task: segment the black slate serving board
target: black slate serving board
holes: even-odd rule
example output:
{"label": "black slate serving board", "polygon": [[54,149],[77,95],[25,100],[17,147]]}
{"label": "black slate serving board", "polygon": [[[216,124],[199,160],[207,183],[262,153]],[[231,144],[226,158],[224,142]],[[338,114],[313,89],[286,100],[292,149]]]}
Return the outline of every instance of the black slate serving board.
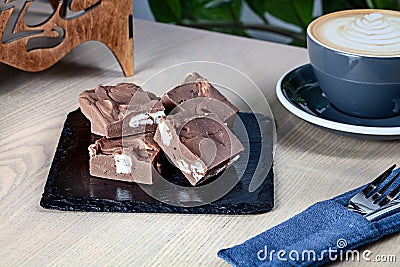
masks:
{"label": "black slate serving board", "polygon": [[[257,214],[267,212],[273,208],[274,201],[272,156],[273,152],[272,127],[271,119],[266,116],[252,113],[239,113],[238,119],[233,130],[245,147],[245,151],[237,162],[220,176],[204,185],[193,188],[174,166],[167,164],[161,174],[170,186],[142,185],[93,177],[89,173],[89,164],[88,145],[94,142],[99,137],[90,133],[90,123],[78,109],[68,114],[51,167],[40,203],[43,208],[70,211],[125,212],[146,213],[176,213],[199,214]],[[209,194],[219,194],[218,190],[224,190],[230,185],[228,192],[210,201]]]}

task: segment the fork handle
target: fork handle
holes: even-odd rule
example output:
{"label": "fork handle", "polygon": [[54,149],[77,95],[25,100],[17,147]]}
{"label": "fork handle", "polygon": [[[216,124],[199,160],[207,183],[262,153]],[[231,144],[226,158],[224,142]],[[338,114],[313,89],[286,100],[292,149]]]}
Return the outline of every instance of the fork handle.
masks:
{"label": "fork handle", "polygon": [[375,221],[376,219],[397,209],[400,209],[400,200],[396,200],[386,205],[379,209],[363,216],[370,221]]}

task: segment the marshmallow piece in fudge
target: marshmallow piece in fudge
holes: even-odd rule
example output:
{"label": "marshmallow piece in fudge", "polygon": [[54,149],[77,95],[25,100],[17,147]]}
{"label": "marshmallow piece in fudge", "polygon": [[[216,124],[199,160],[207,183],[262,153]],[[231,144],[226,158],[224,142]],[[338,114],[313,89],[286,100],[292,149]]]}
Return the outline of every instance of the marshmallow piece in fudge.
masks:
{"label": "marshmallow piece in fudge", "polygon": [[158,123],[159,119],[165,116],[164,108],[159,98],[152,93],[144,91],[141,87],[131,83],[121,83],[114,86],[106,86],[98,85],[95,89],[82,92],[79,97],[80,108],[82,112],[91,122],[91,129],[92,133],[110,138],[112,138],[149,132],[154,132]]}
{"label": "marshmallow piece in fudge", "polygon": [[93,176],[123,181],[147,184],[153,184],[157,176],[157,170],[160,170],[160,165],[158,161],[160,154],[160,147],[154,142],[152,133],[145,134],[142,134],[120,138],[112,139],[101,138],[95,141],[96,142],[88,147],[90,158],[89,163],[90,174]]}
{"label": "marshmallow piece in fudge", "polygon": [[[177,86],[167,92],[162,96],[161,100],[167,111],[170,112],[175,109],[179,110],[179,106],[186,101],[201,98],[202,102],[212,101],[213,103],[208,105],[216,115],[218,115],[222,121],[228,123],[229,127],[232,127],[234,120],[239,109],[235,106],[210,83],[205,78],[194,72],[195,73],[188,74],[183,84]],[[219,103],[221,105],[215,104],[215,103]]]}
{"label": "marshmallow piece in fudge", "polygon": [[214,114],[204,114],[200,116],[195,114],[189,110],[180,112],[174,115],[170,115],[160,121],[155,134],[154,139],[174,165],[179,169],[192,185],[197,185],[218,174],[224,170],[238,159],[240,154],[244,149],[241,143],[226,125]]}

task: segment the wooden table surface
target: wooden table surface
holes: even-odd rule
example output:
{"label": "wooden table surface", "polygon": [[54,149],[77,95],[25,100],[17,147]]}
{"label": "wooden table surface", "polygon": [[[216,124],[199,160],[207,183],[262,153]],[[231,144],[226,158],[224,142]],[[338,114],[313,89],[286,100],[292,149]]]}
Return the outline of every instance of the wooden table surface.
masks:
{"label": "wooden table surface", "polygon": [[[0,266],[32,266],[53,265],[86,266],[120,265],[125,266],[226,266],[225,262],[215,256],[218,250],[240,243],[298,213],[317,201],[330,198],[366,183],[393,163],[399,163],[400,141],[371,141],[337,135],[315,127],[290,114],[279,102],[275,93],[275,85],[280,76],[292,68],[308,62],[307,51],[301,48],[191,29],[135,20],[135,76],[125,78],[111,53],[104,45],[94,42],[83,44],[50,69],[39,73],[26,73],[4,65],[0,65],[0,102],[2,106],[0,116]],[[260,215],[237,216],[217,215],[145,214],[65,212],[42,209],[39,203],[66,114],[78,108],[77,97],[82,90],[94,88],[98,84],[113,84],[124,81],[141,83],[156,73],[173,65],[196,60],[220,62],[241,71],[256,83],[268,101],[276,120],[277,136],[275,159],[275,208],[270,212]],[[394,255],[400,260],[400,234],[395,234],[365,247],[375,254]],[[338,262],[333,265],[365,265],[365,262]]]}

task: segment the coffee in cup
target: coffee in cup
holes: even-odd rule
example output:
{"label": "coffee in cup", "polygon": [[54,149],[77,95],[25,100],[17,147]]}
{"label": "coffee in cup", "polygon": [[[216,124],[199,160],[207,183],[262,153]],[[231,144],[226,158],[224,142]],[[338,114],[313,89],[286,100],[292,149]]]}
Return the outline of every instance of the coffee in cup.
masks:
{"label": "coffee in cup", "polygon": [[355,9],[331,13],[318,18],[311,22],[307,30],[307,39],[310,61],[321,88],[334,107],[353,116],[375,118],[394,116],[400,114],[400,12],[387,10],[367,9]]}

